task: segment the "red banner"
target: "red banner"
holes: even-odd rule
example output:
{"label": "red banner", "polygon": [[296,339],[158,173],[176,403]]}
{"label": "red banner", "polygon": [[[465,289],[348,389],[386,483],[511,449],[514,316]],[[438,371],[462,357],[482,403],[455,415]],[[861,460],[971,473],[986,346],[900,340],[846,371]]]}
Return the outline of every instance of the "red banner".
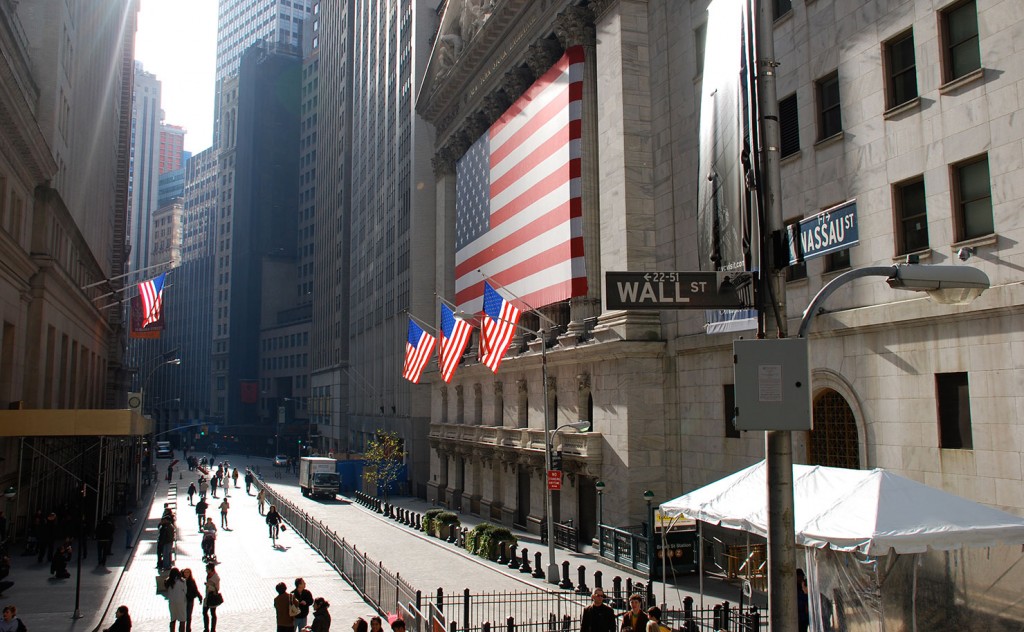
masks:
{"label": "red banner", "polygon": [[254,404],[259,402],[259,388],[257,380],[240,380],[240,399],[242,404]]}
{"label": "red banner", "polygon": [[141,298],[137,296],[130,298],[130,325],[129,334],[131,338],[154,339],[160,338],[162,330],[164,329],[164,319],[162,310],[158,320],[145,327],[141,324],[143,319]]}

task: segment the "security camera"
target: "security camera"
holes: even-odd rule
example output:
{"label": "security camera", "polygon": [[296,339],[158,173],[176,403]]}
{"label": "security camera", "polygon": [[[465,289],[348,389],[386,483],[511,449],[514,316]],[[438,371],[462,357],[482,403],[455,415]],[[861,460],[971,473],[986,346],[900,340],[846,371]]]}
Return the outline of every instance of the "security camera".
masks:
{"label": "security camera", "polygon": [[957,252],[957,257],[962,261],[966,261],[970,259],[976,252],[975,248],[971,247],[961,247]]}

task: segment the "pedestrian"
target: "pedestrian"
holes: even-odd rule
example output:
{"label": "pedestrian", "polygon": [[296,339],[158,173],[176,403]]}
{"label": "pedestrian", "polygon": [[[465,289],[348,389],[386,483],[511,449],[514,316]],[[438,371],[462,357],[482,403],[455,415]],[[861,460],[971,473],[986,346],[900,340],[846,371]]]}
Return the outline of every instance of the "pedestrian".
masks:
{"label": "pedestrian", "polygon": [[98,564],[105,565],[107,558],[111,552],[111,547],[115,529],[112,519],[108,515],[103,518],[97,526],[95,531],[97,542]]}
{"label": "pedestrian", "polygon": [[381,617],[377,616],[373,616],[370,620],[370,632],[382,632],[382,621]]}
{"label": "pedestrian", "polygon": [[353,632],[367,632],[367,622],[359,616],[353,623],[351,627],[352,627]]}
{"label": "pedestrian", "polygon": [[115,612],[115,622],[109,627],[104,629],[103,632],[130,632],[132,627],[132,623],[127,605],[120,605]]}
{"label": "pedestrian", "polygon": [[58,532],[58,527],[57,516],[55,512],[50,512],[40,526],[38,536],[38,549],[37,562],[42,563],[44,559],[48,562],[52,561],[54,550],[55,542]]}
{"label": "pedestrian", "polygon": [[581,619],[580,632],[616,632],[615,614],[611,607],[604,603],[604,593],[602,588],[598,587],[592,591],[592,605],[584,608]]}
{"label": "pedestrian", "polygon": [[646,632],[671,632],[671,629],[661,623],[662,610],[656,606],[652,606],[647,611],[648,619],[649,619],[646,625]]}
{"label": "pedestrian", "polygon": [[165,586],[164,595],[168,600],[169,613],[170,617],[169,632],[175,632],[175,623],[178,623],[178,632],[185,632],[185,624],[187,612],[187,604],[186,599],[187,589],[180,572],[177,568],[172,567],[169,572],[167,578],[164,583]]}
{"label": "pedestrian", "polygon": [[191,632],[191,624],[196,598],[202,604],[203,598],[199,590],[191,569],[187,568],[182,570],[182,578],[185,584],[186,590],[186,632]]}
{"label": "pedestrian", "polygon": [[262,487],[257,494],[258,507],[260,515],[264,514],[265,495],[265,491]]}
{"label": "pedestrian", "polygon": [[278,531],[281,523],[281,518],[277,510],[275,505],[271,505],[266,516],[265,521],[268,526],[268,536],[274,538],[280,535]]}
{"label": "pedestrian", "polygon": [[199,480],[199,492],[201,500],[205,499],[208,493],[209,489],[209,483],[206,478],[201,476]]}
{"label": "pedestrian", "polygon": [[0,620],[0,631],[5,632],[27,632],[26,626],[17,616],[16,606],[12,605],[8,605],[3,608],[2,615],[2,620]]}
{"label": "pedestrian", "polygon": [[622,615],[622,620],[620,628],[621,632],[645,632],[648,619],[647,615],[642,610],[643,601],[641,595],[637,594],[632,594],[629,598],[629,603],[630,609]]}
{"label": "pedestrian", "polygon": [[301,632],[302,628],[306,627],[309,610],[313,603],[313,596],[307,588],[304,579],[300,577],[294,580],[295,589],[291,592],[299,606],[299,612],[294,618],[294,624],[295,630],[292,632]]}
{"label": "pedestrian", "polygon": [[273,601],[276,615],[277,632],[294,632],[294,616],[292,613],[296,611],[292,606],[297,606],[294,596],[287,592],[287,585],[283,582],[279,582],[275,587],[277,594]]}
{"label": "pedestrian", "polygon": [[203,602],[203,614],[204,632],[216,632],[217,620],[217,616],[216,611],[217,607],[223,603],[223,598],[220,591],[220,578],[216,571],[216,565],[213,563],[207,563],[206,568],[207,576],[205,586],[206,596]]}
{"label": "pedestrian", "polygon": [[222,501],[219,506],[221,518],[221,527],[227,530],[228,526],[228,511],[230,506],[227,498],[225,497]]}
{"label": "pedestrian", "polygon": [[213,498],[217,498],[217,490],[219,483],[219,478],[216,474],[211,476],[210,487],[210,493]]}
{"label": "pedestrian", "polygon": [[72,554],[72,550],[71,537],[65,539],[64,543],[55,551],[52,559],[50,572],[54,575],[56,579],[65,579],[70,578],[70,574],[67,570],[67,566]]}
{"label": "pedestrian", "polygon": [[406,628],[406,624],[399,614],[393,614],[388,616],[388,620],[393,632],[405,632]]}
{"label": "pedestrian", "polygon": [[188,488],[187,493],[189,505],[193,505],[193,497],[197,492],[197,490],[195,482],[191,482]]}
{"label": "pedestrian", "polygon": [[196,503],[195,510],[197,515],[199,531],[201,532],[206,522],[206,513],[208,505],[204,497],[201,496],[199,501]]}
{"label": "pedestrian", "polygon": [[137,520],[130,510],[126,515],[124,520],[125,528],[125,549],[132,549],[132,538],[134,526],[136,524]]}
{"label": "pedestrian", "polygon": [[172,552],[174,536],[174,528],[169,518],[163,517],[158,526],[157,552],[158,556],[157,568],[161,570],[172,568]]}
{"label": "pedestrian", "polygon": [[3,597],[3,592],[10,588],[14,585],[14,582],[6,579],[9,575],[11,566],[9,556],[3,555],[0,559],[0,597]]}
{"label": "pedestrian", "polygon": [[808,632],[810,619],[808,586],[805,573],[802,568],[796,568],[797,580],[797,600],[798,622],[797,628],[799,632]]}
{"label": "pedestrian", "polygon": [[[313,603],[313,623],[308,627],[304,628],[305,631],[312,632],[329,632],[331,623],[331,617],[329,611],[330,604],[322,597],[317,597]],[[359,632],[366,632],[365,621],[362,628]]]}
{"label": "pedestrian", "polygon": [[232,477],[234,485],[234,486],[237,490],[238,485],[239,473],[237,467],[234,467],[232,473]]}
{"label": "pedestrian", "polygon": [[251,486],[253,482],[253,476],[251,470],[246,470],[245,474],[244,479],[246,490],[247,495],[252,495],[250,494]]}

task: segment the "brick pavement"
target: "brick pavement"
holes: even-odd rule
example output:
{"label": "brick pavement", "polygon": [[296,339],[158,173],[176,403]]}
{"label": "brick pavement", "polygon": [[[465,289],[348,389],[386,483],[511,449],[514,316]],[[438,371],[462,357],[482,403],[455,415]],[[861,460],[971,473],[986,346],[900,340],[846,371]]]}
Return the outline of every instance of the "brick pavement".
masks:
{"label": "brick pavement", "polygon": [[[272,469],[268,462],[262,468],[265,482],[281,495],[327,525],[339,535],[393,572],[397,571],[411,585],[427,594],[441,587],[446,593],[461,592],[468,587],[474,592],[504,592],[553,587],[544,581],[472,555],[462,549],[404,526],[343,497],[334,503],[302,497],[296,475]],[[613,577],[631,578],[635,581],[646,581],[640,574],[627,572],[602,561],[594,553],[585,551],[578,553],[556,548],[556,560],[560,567],[565,560],[570,562],[570,578],[575,584],[579,565],[585,565],[588,585],[592,589],[593,571],[602,570],[604,588],[610,589]],[[681,578],[665,588],[664,600],[671,607],[681,608],[682,601],[688,595],[700,601],[699,577],[695,574]],[[704,583],[705,602],[710,605],[726,600],[737,604],[740,591],[738,586],[706,577]],[[513,530],[521,545],[527,547],[532,566],[535,552],[540,551],[546,568],[548,547],[534,534]],[[422,513],[432,506],[417,498],[399,497],[391,500],[398,506]],[[484,520],[467,514],[459,514],[462,525],[470,528]],[[663,600],[662,582],[656,582],[654,588],[659,603]],[[768,599],[762,594],[755,594],[754,602],[765,607]]]}
{"label": "brick pavement", "polygon": [[[60,581],[49,579],[48,564],[36,564],[35,556],[12,556],[11,580],[17,583],[0,598],[2,604],[14,603],[27,627],[35,632],[91,631],[111,624],[116,605],[127,604],[133,618],[133,632],[166,632],[169,624],[167,601],[156,593],[156,529],[167,492],[168,482],[161,480],[154,490],[154,497],[134,550],[126,552],[120,523],[114,538],[114,554],[106,569],[96,567],[95,542],[89,542],[89,556],[82,566],[80,619],[73,619],[75,598],[75,560],[70,564],[71,579]],[[247,496],[240,479],[240,488],[230,490],[229,531],[220,530],[216,546],[225,604],[218,608],[218,631],[223,632],[274,629],[272,602],[276,582],[285,581],[291,589],[294,578],[302,575],[314,596],[323,596],[331,603],[332,627],[345,630],[356,616],[370,617],[374,612],[315,551],[290,531],[283,534],[274,550],[262,517],[258,513],[254,496]],[[179,537],[176,566],[191,568],[201,584],[206,575],[195,514],[183,492],[196,476],[183,467],[182,478],[173,480],[182,489],[178,511]],[[193,629],[202,630],[201,610],[198,604],[193,616]],[[241,470],[246,465],[241,457],[225,457]],[[219,527],[219,515],[214,515],[215,521]]]}

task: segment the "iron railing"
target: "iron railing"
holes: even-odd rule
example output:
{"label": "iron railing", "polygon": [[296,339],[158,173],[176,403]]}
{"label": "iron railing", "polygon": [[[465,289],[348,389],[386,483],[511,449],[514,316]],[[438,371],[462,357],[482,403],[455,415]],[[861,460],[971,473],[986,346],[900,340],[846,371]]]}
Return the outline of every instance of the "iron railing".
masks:
{"label": "iron railing", "polygon": [[637,530],[612,527],[607,525],[599,524],[598,528],[599,552],[600,556],[644,573],[649,573],[650,569],[649,547],[650,543],[648,537]]}
{"label": "iron railing", "polygon": [[693,597],[685,597],[682,610],[668,609],[662,613],[662,623],[679,632],[701,632],[705,631],[720,632],[767,632],[769,628],[768,618],[757,606],[745,607],[733,605],[727,601],[702,609],[695,606]]}

